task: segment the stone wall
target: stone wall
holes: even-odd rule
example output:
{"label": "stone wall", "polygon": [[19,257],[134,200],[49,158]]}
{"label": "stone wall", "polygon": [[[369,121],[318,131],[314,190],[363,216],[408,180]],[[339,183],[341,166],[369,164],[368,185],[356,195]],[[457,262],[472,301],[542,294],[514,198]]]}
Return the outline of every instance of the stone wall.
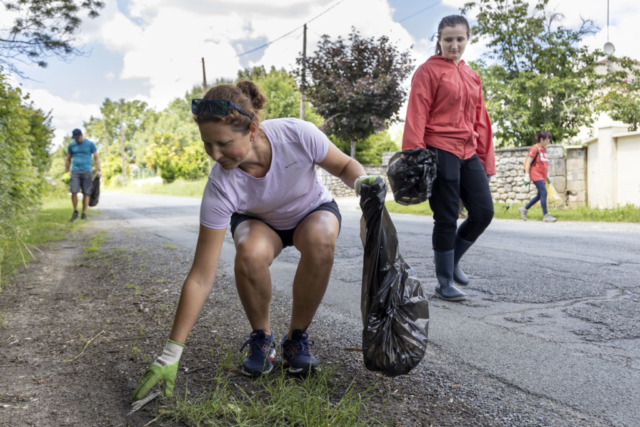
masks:
{"label": "stone wall", "polygon": [[[341,179],[330,174],[320,167],[316,167],[316,172],[324,186],[325,186],[334,197],[346,197],[355,196],[355,191],[343,183]],[[363,165],[367,175],[380,175],[388,182],[386,175],[386,165]]]}
{"label": "stone wall", "polygon": [[[517,204],[523,202],[538,194],[535,185],[531,184],[524,186],[523,183],[525,173],[523,169],[524,160],[528,152],[531,147],[500,149],[495,151],[496,167],[496,175],[492,179],[490,186],[492,197],[495,203],[502,203],[509,204],[515,200]],[[549,169],[548,174],[552,181],[555,189],[564,200],[566,200],[566,172],[565,161],[563,153],[563,147],[559,145],[549,145],[547,148],[547,156],[549,160]],[[564,201],[561,206],[565,205]]]}
{"label": "stone wall", "polygon": [[[563,145],[549,145],[546,150],[549,161],[549,176],[552,180],[554,187],[563,201],[558,207],[585,205],[586,201],[587,175],[586,148],[581,146],[567,148],[567,156],[565,160]],[[518,203],[523,203],[538,194],[534,184],[526,186],[522,184],[524,177],[523,163],[530,147],[500,149],[495,151],[496,167],[496,176],[492,177],[490,188],[494,203],[509,204],[514,200]],[[354,196],[354,191],[348,187],[338,178],[331,175],[320,168],[316,168],[318,175],[334,197],[345,197]],[[386,172],[387,165],[394,152],[383,153],[382,160],[382,165],[364,165],[367,175],[382,175],[387,181]]]}
{"label": "stone wall", "polygon": [[566,192],[568,197],[567,204],[570,207],[582,206],[586,205],[587,199],[587,149],[583,146],[569,146],[567,150],[566,160],[567,184]]}

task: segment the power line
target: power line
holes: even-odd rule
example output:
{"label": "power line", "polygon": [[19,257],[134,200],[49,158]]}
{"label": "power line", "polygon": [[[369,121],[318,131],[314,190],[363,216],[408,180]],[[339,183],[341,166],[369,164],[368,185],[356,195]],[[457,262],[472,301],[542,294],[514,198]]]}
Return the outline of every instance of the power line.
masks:
{"label": "power line", "polygon": [[251,50],[237,55],[237,58],[254,52],[264,48],[284,38],[298,30],[302,28],[307,24],[317,19],[321,16],[325,14],[337,6],[346,0],[340,0],[339,2],[329,8],[305,23],[304,24],[281,36],[276,39],[269,42],[265,44]]}
{"label": "power line", "polygon": [[417,15],[422,13],[427,10],[439,4],[443,0],[438,0],[438,1],[432,4],[421,10],[416,12],[411,15],[406,17],[401,20],[398,21],[398,23],[401,23]]}

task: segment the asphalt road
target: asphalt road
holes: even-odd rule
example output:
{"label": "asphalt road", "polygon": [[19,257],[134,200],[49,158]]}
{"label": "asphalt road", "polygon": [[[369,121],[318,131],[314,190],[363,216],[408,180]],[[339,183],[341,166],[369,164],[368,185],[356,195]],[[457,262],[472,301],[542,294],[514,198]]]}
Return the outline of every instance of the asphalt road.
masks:
{"label": "asphalt road", "polygon": [[[535,396],[542,397],[620,426],[640,426],[640,224],[575,223],[495,220],[486,232],[464,257],[461,266],[472,281],[464,290],[472,297],[465,303],[449,303],[434,298],[431,302],[430,341],[459,362]],[[200,199],[107,193],[102,195],[100,208],[128,221],[133,227],[164,237],[185,248],[194,248],[197,237]],[[363,249],[360,240],[360,212],[355,198],[339,199],[343,220],[330,287],[318,315],[328,312],[353,320],[360,320],[360,293]],[[435,286],[431,246],[431,218],[403,215],[392,215],[399,237],[401,252],[421,280],[427,293],[432,294]],[[294,248],[284,250],[272,267],[273,284],[281,291],[288,293],[299,256]],[[223,252],[221,268],[232,268],[234,250],[229,232]]]}

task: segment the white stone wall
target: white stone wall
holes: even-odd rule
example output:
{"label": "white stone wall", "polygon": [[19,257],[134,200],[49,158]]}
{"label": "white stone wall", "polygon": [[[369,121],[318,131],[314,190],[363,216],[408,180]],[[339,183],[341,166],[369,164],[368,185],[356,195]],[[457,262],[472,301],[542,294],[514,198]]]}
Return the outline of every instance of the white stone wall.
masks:
{"label": "white stone wall", "polygon": [[[523,182],[525,173],[523,167],[524,161],[531,146],[518,148],[500,149],[495,151],[496,167],[496,174],[492,179],[490,186],[492,197],[495,203],[509,204],[513,202],[518,203],[524,203],[536,195],[537,191],[535,185],[531,184],[525,186]],[[546,148],[549,161],[549,167],[548,174],[552,181],[554,187],[563,200],[559,207],[566,206],[566,168],[563,147],[559,145],[551,145]]]}
{"label": "white stone wall", "polygon": [[567,179],[567,187],[566,192],[568,197],[567,204],[570,207],[585,206],[587,199],[587,151],[585,147],[581,146],[575,146],[571,147],[567,147],[566,163]]}
{"label": "white stone wall", "polygon": [[[316,167],[316,172],[324,186],[325,186],[334,197],[346,197],[355,196],[355,191],[343,183],[341,179],[330,174],[320,167]],[[386,174],[386,165],[363,165],[367,175],[378,175],[383,177],[388,184],[388,180]]]}
{"label": "white stone wall", "polygon": [[[549,176],[552,180],[553,186],[564,201],[558,207],[566,207],[568,195],[571,206],[585,205],[586,197],[586,165],[585,160],[586,154],[577,154],[585,149],[580,148],[568,150],[569,164],[565,158],[563,146],[559,145],[551,145],[546,148],[549,161]],[[524,203],[536,195],[537,191],[533,183],[526,186],[522,184],[524,177],[523,163],[530,147],[500,149],[495,152],[497,174],[492,179],[490,187],[494,203],[509,204],[514,200],[518,203]],[[348,187],[338,178],[332,176],[318,167],[317,172],[323,183],[335,197],[346,197],[355,195],[353,190]],[[387,181],[386,172],[387,165],[394,152],[383,153],[382,165],[364,165],[368,175],[382,175]]]}

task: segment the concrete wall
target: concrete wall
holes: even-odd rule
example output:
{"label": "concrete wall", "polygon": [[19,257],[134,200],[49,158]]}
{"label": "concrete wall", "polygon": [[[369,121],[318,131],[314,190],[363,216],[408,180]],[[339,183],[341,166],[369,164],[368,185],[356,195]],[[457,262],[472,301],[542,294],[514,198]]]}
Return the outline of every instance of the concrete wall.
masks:
{"label": "concrete wall", "polygon": [[587,149],[587,199],[590,207],[599,208],[613,208],[630,204],[640,205],[640,132],[627,132],[627,126],[606,126],[599,129],[598,136],[585,142]]}
{"label": "concrete wall", "polygon": [[626,132],[621,134],[614,134],[613,136],[617,142],[617,204],[622,205],[632,204],[640,206],[640,132]]}

